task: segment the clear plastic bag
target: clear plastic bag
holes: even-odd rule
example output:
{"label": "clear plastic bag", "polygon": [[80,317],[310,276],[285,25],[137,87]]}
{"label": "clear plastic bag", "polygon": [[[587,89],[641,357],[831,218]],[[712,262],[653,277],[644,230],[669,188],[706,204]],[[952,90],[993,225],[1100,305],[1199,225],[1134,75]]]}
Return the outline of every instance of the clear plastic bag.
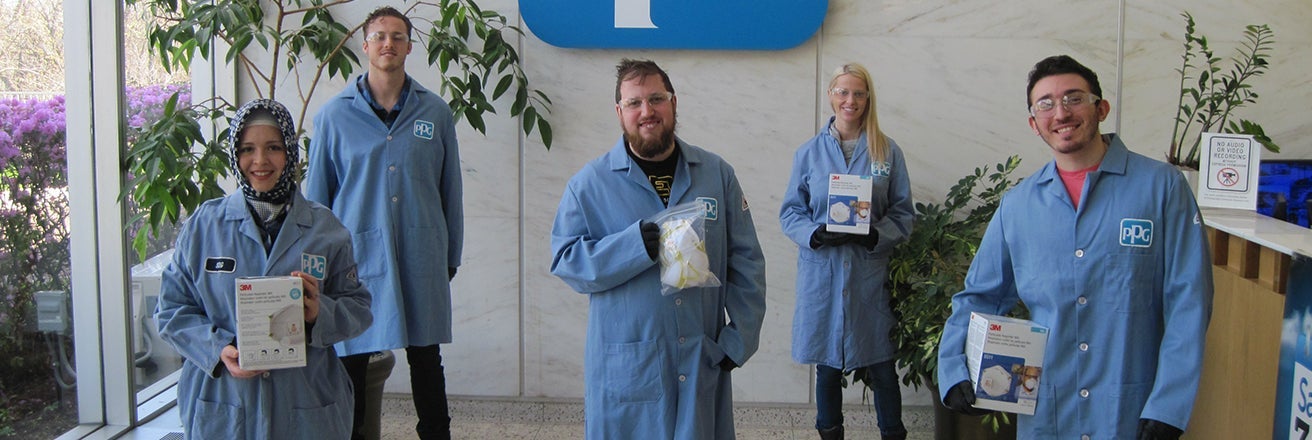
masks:
{"label": "clear plastic bag", "polygon": [[650,220],[660,227],[660,247],[658,253],[661,275],[661,294],[670,295],[680,290],[693,287],[716,287],[721,285],[720,281],[711,270],[704,243],[705,231],[705,206],[697,201],[673,206],[658,214]]}

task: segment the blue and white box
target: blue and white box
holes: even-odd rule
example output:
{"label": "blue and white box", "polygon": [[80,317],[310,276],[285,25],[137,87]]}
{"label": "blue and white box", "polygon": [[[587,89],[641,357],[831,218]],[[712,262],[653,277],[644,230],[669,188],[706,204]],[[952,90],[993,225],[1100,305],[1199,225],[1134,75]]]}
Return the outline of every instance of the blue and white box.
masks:
{"label": "blue and white box", "polygon": [[839,232],[860,235],[869,235],[872,211],[871,200],[873,184],[872,175],[830,174],[828,193],[826,228],[828,232]]}
{"label": "blue and white box", "polygon": [[972,313],[969,327],[966,354],[971,381],[975,389],[976,399],[975,407],[979,408],[1030,415],[1034,414],[1043,367],[1048,329],[1031,321],[979,313]]}
{"label": "blue and white box", "polygon": [[272,277],[241,277],[235,281],[236,293],[237,343],[239,354],[239,366],[246,370],[265,370],[306,366],[306,331],[304,318],[302,278],[292,276]]}

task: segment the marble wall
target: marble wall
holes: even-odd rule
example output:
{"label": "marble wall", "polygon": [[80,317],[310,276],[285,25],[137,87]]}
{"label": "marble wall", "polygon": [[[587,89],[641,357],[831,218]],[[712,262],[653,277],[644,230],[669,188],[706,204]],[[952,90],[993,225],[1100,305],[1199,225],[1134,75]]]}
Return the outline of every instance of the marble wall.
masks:
{"label": "marble wall", "polygon": [[[556,48],[536,39],[529,28],[519,44],[528,76],[554,101],[549,118],[556,140],[548,151],[535,135],[523,136],[518,121],[504,116],[489,118],[486,136],[461,126],[460,139],[466,194],[466,255],[454,285],[455,342],[443,347],[450,395],[544,398],[582,398],[583,347],[588,301],[550,274],[549,232],[563,185],[583,164],[609,148],[620,134],[613,104],[614,66],[621,57],[653,59],[667,69],[679,93],[679,136],[720,154],[734,165],[751,204],[767,261],[768,304],[761,349],[734,377],[735,398],[748,402],[811,403],[811,368],[793,363],[789,355],[796,249],[780,232],[777,214],[794,150],[831,114],[824,92],[831,69],[848,60],[865,64],[874,75],[882,126],[905,149],[916,200],[939,202],[949,186],[974,167],[995,163],[1015,153],[1023,156],[1022,173],[1026,175],[1050,159],[1046,145],[1029,130],[1024,98],[1026,74],[1035,61],[1052,54],[1069,54],[1097,71],[1114,112],[1102,126],[1104,133],[1119,130],[1131,148],[1149,156],[1164,157],[1173,123],[1183,22],[1179,14],[1188,7],[1219,56],[1228,57],[1249,23],[1270,23],[1278,41],[1269,75],[1252,82],[1262,100],[1243,114],[1262,123],[1285,152],[1263,157],[1312,158],[1312,124],[1304,112],[1312,101],[1311,40],[1312,4],[1305,0],[1019,1],[831,0],[823,28],[803,44],[785,51],[584,50]],[[435,88],[435,79],[418,49],[408,61],[413,76]],[[400,360],[385,390],[408,393],[408,367]],[[517,1],[483,0],[478,3],[518,21]],[[340,17],[362,17],[380,2],[342,6]],[[340,81],[327,84],[314,101],[320,102],[345,85]],[[928,394],[907,392],[908,403],[928,404]],[[860,392],[850,392],[848,400],[860,403]],[[1123,15],[1124,38],[1117,27]]]}

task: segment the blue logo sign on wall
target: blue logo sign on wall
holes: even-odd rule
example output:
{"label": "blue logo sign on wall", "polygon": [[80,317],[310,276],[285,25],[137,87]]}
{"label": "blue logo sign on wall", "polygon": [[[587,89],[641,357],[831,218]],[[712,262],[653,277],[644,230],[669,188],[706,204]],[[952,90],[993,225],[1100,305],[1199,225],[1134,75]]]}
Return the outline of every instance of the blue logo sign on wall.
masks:
{"label": "blue logo sign on wall", "polygon": [[519,0],[520,13],[533,34],[553,46],[569,48],[612,48],[774,50],[787,49],[801,44],[817,31],[827,12],[828,0]]}

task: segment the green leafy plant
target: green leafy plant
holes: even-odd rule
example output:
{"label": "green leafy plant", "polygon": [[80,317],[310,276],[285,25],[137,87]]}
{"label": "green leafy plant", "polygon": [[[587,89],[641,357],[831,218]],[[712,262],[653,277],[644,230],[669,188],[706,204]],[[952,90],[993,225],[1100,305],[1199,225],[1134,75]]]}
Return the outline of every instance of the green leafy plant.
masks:
{"label": "green leafy plant", "polygon": [[[890,260],[889,286],[896,322],[892,335],[898,367],[907,370],[902,379],[904,384],[916,387],[927,386],[935,389],[938,354],[943,327],[951,313],[951,297],[963,289],[965,277],[988,223],[996,210],[1004,193],[1020,181],[1009,178],[1021,162],[1020,156],[1013,156],[991,167],[979,167],[951,187],[942,203],[917,203],[915,222],[911,236],[895,250]],[[1009,423],[1004,413],[993,413],[983,421],[998,429],[1000,416],[1003,423]]]}
{"label": "green leafy plant", "polygon": [[[297,116],[297,126],[302,128],[313,97],[323,76],[347,80],[361,63],[350,38],[363,31],[363,23],[348,28],[333,15],[333,8],[355,0],[216,0],[208,3],[171,0],[126,0],[129,5],[143,4],[158,20],[149,32],[149,43],[166,69],[189,69],[197,54],[208,61],[221,41],[226,47],[222,59],[237,64],[238,74],[254,87],[258,97],[275,97],[280,86],[294,87],[300,105],[286,103]],[[442,72],[437,92],[447,98],[456,119],[485,134],[485,114],[498,112],[492,102],[511,95],[510,117],[520,117],[524,134],[535,131],[548,149],[553,141],[551,127],[545,116],[551,102],[546,94],[530,87],[515,46],[507,37],[524,34],[499,13],[482,9],[472,0],[413,1],[402,12],[414,22],[416,44],[425,48],[428,63]],[[227,127],[236,106],[222,99],[209,99],[193,104],[174,99],[169,102],[160,120],[144,130],[129,150],[123,168],[133,179],[120,195],[143,209],[133,220],[147,224],[134,232],[133,247],[143,260],[148,238],[162,225],[174,223],[201,202],[224,193],[217,182],[228,175],[228,157],[222,146],[226,130],[208,138],[200,122],[207,119],[217,127]]]}
{"label": "green leafy plant", "polygon": [[1183,167],[1197,169],[1199,165],[1199,146],[1204,132],[1221,132],[1252,135],[1266,150],[1279,153],[1279,147],[1265,132],[1262,126],[1256,122],[1235,117],[1234,111],[1257,102],[1259,96],[1248,82],[1266,73],[1275,33],[1266,25],[1247,25],[1243,34],[1245,40],[1234,56],[1225,61],[1215,56],[1205,36],[1197,33],[1195,21],[1189,12],[1182,13],[1186,21],[1181,67],[1176,70],[1180,75],[1180,91],[1170,149],[1167,155],[1168,162]]}

